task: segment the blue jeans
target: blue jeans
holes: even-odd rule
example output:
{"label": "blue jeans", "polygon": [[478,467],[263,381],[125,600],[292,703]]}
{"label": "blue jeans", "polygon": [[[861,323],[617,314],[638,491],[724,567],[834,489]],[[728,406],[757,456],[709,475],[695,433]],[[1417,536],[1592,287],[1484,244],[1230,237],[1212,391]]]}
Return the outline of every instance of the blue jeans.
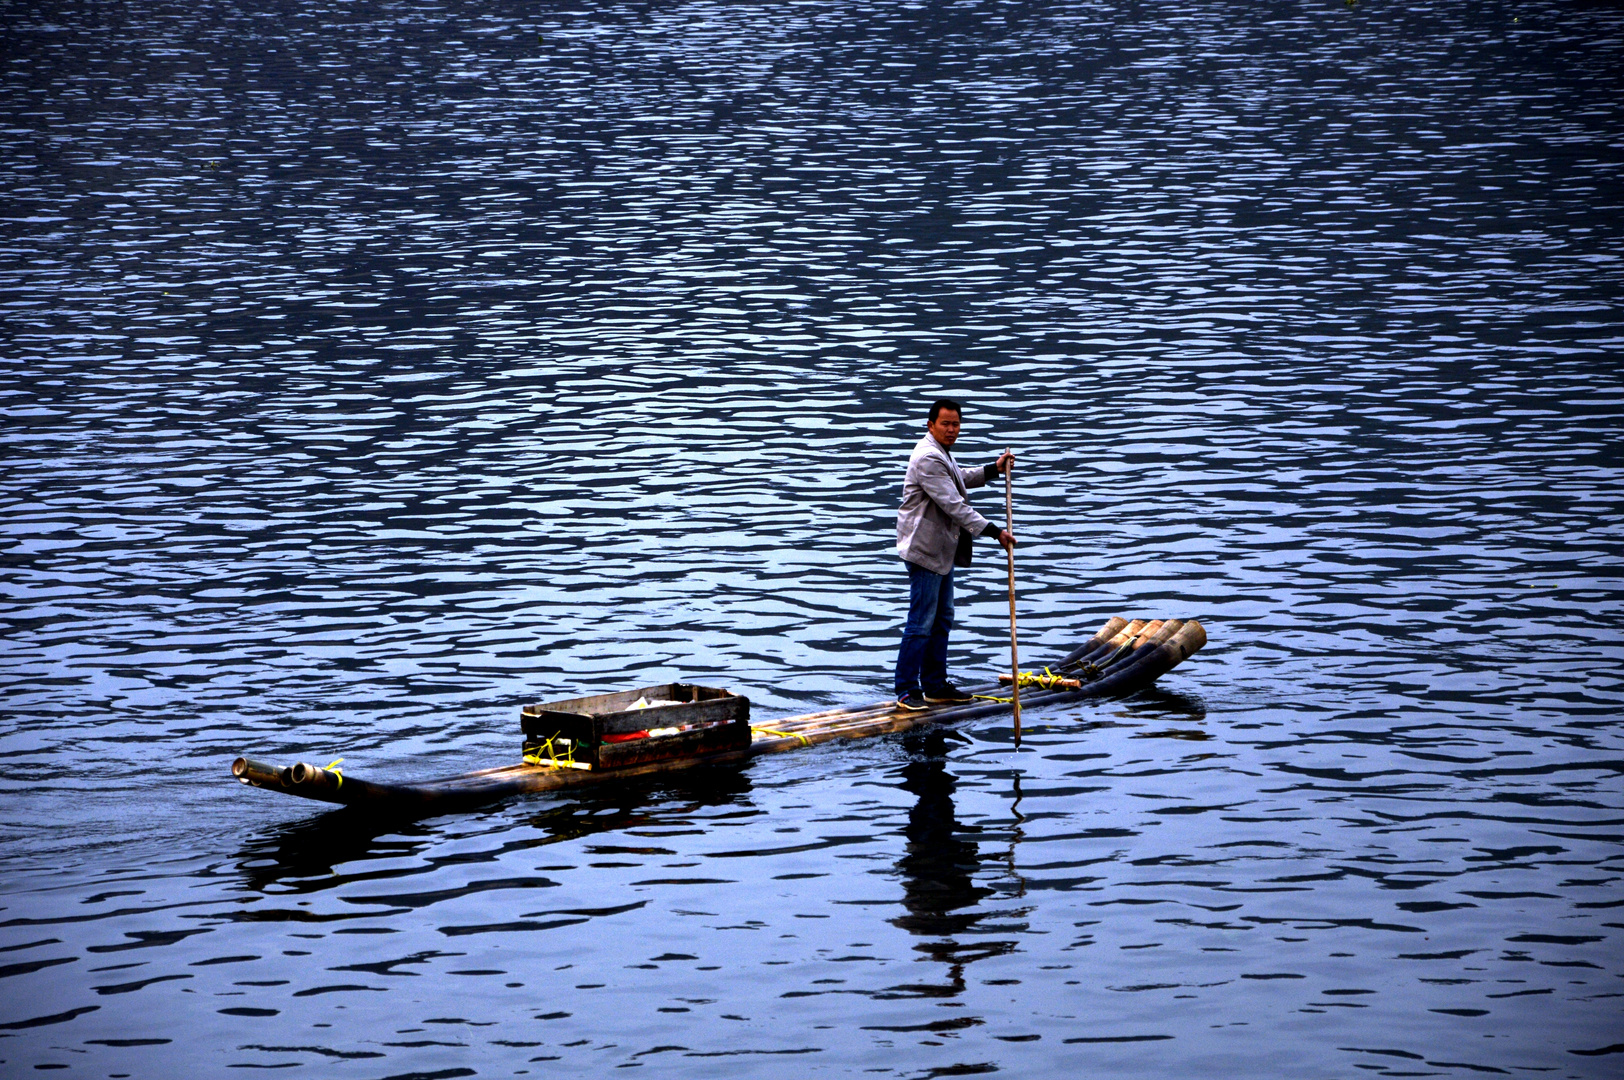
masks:
{"label": "blue jeans", "polygon": [[895,687],[898,698],[912,690],[937,690],[947,685],[946,658],[948,636],[953,624],[952,569],[944,576],[907,562],[910,582],[910,609],[904,629],[896,666]]}

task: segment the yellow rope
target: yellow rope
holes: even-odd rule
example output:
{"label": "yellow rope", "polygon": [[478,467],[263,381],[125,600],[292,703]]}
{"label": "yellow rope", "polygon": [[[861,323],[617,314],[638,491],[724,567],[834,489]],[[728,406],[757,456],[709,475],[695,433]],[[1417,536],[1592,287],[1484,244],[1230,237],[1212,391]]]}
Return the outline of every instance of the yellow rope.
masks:
{"label": "yellow rope", "polygon": [[[1019,687],[1034,687],[1046,690],[1064,686],[1065,676],[1055,674],[1046,666],[1042,675],[1035,672],[1021,672],[1019,676]],[[1013,697],[1004,697],[976,694],[972,698],[1004,704],[1013,704]]]}
{"label": "yellow rope", "polygon": [[804,747],[812,745],[810,740],[803,734],[760,727],[752,726],[752,733],[758,732],[767,735],[786,738],[794,738],[799,740]]}
{"label": "yellow rope", "polygon": [[1044,667],[1044,674],[1040,676],[1033,672],[1022,673],[1022,686],[1036,686],[1042,689],[1049,689],[1061,684],[1062,677],[1053,674],[1048,667]]}
{"label": "yellow rope", "polygon": [[[546,753],[549,765],[554,768],[559,768],[559,759],[553,745],[553,737],[549,737],[534,752],[523,755],[522,759],[525,763],[540,766],[544,764],[541,758],[542,751]],[[575,745],[572,740],[570,748],[564,759],[565,765],[573,769],[575,765],[573,756]]]}
{"label": "yellow rope", "polygon": [[341,758],[335,760],[328,765],[325,770],[334,774],[338,779],[335,787],[335,791],[341,789],[344,777],[342,771],[337,767],[345,760]]}

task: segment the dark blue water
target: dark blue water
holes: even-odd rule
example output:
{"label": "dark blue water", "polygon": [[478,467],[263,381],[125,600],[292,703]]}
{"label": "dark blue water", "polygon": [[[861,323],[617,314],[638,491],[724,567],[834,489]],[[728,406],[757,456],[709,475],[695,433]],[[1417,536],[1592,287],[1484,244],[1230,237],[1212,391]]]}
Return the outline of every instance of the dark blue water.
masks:
{"label": "dark blue water", "polygon": [[[1624,1050],[1624,451],[1624,8],[1602,3],[584,3],[9,4],[0,82],[1,363],[0,1074],[170,1077],[264,1068],[317,1077],[560,1075],[637,1066],[666,1075],[1615,1076]],[[765,719],[883,694],[906,598],[890,535],[903,461],[938,393],[965,399],[964,461],[1015,446],[1023,655],[1041,664],[1114,615],[1200,617],[1212,644],[1140,697],[1030,713],[1019,755],[1001,721],[783,754],[739,768],[512,801],[469,816],[369,823],[231,782],[237,753],[399,780],[514,762],[519,704],[680,678],[738,689]],[[953,661],[964,682],[984,681],[1007,657],[1002,564],[986,556],[961,579]]]}

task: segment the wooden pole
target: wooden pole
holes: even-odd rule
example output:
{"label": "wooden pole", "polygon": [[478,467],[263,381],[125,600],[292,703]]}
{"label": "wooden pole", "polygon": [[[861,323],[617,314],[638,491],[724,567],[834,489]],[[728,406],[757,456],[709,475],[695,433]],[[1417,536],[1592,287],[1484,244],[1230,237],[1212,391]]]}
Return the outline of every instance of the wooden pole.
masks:
{"label": "wooden pole", "polygon": [[[1015,577],[1013,549],[1006,551],[1008,571],[1011,641],[1013,724],[1014,743],[1018,750],[1021,738],[1021,715],[1016,610]],[[1013,537],[1012,482],[1013,460],[1006,462],[1005,476],[1006,527]],[[1007,447],[1005,453],[1010,453]]]}

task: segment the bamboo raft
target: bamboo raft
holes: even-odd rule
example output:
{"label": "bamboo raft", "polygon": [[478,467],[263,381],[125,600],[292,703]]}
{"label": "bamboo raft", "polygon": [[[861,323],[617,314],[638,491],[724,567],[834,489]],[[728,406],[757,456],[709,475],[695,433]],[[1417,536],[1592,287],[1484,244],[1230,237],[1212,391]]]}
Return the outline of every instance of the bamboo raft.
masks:
{"label": "bamboo raft", "polygon": [[[837,739],[855,739],[905,731],[928,724],[953,723],[1010,711],[1010,700],[996,698],[997,686],[976,691],[985,697],[964,704],[938,705],[922,711],[905,711],[889,701],[868,706],[835,708],[752,726],[750,745],[744,748],[597,771],[546,763],[508,765],[425,782],[393,784],[371,782],[302,762],[280,769],[243,756],[232,764],[232,774],[245,785],[328,803],[402,813],[437,813],[471,808],[520,794],[554,790],[705,765],[744,762],[758,755],[789,750]],[[1205,645],[1207,637],[1197,620],[1127,620],[1116,616],[1105,623],[1090,639],[1047,667],[1043,675],[1022,673],[1023,705],[1027,709],[1088,699],[1124,695],[1144,688]]]}

